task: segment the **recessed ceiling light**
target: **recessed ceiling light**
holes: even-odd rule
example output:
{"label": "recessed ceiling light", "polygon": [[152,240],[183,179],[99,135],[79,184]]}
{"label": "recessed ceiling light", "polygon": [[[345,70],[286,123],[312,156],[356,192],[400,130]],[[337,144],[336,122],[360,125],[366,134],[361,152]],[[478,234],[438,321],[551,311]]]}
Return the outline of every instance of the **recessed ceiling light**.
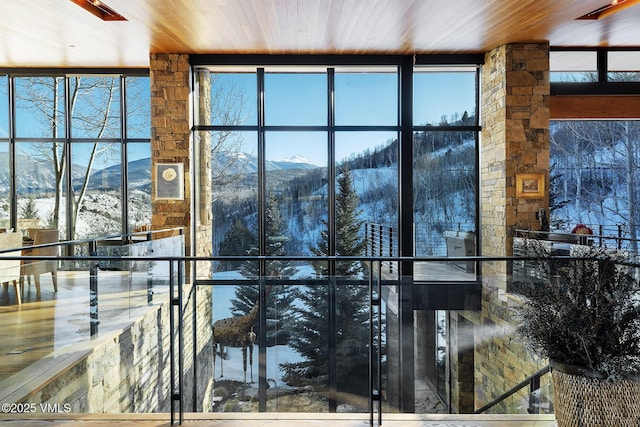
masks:
{"label": "recessed ceiling light", "polygon": [[105,21],[126,21],[127,19],[102,2],[101,0],[71,0],[72,2],[86,10],[96,16]]}
{"label": "recessed ceiling light", "polygon": [[612,2],[586,14],[576,19],[579,20],[596,20],[601,19],[634,5],[640,4],[640,0],[612,0]]}

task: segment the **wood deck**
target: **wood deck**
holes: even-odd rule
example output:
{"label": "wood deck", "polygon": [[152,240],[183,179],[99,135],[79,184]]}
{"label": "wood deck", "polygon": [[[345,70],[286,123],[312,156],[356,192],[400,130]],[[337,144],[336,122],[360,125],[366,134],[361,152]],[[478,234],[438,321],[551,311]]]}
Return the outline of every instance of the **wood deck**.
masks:
{"label": "wood deck", "polygon": [[[281,413],[262,413],[248,414],[226,413],[224,414],[185,414],[183,426],[190,427],[208,426],[243,427],[324,427],[329,424],[333,427],[369,427],[369,416],[365,414],[303,414]],[[13,414],[0,414],[0,424],[8,427],[28,425],[32,427],[45,426],[59,427],[63,426],[74,427],[111,427],[115,425],[122,427],[170,427],[170,414],[38,414],[30,417]],[[436,415],[390,414],[384,416],[382,425],[388,427],[553,427],[557,425],[552,415]],[[374,426],[378,425],[375,418]]]}

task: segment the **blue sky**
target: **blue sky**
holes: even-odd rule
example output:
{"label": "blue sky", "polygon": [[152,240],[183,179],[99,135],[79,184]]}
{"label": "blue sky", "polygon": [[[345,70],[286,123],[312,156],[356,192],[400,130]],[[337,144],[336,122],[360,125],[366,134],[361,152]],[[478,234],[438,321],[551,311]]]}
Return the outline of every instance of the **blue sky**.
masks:
{"label": "blue sky", "polygon": [[[373,73],[336,72],[335,84],[336,125],[395,125],[397,121],[397,75],[391,72]],[[267,73],[265,81],[265,119],[267,125],[318,125],[323,126],[327,124],[326,73]],[[465,110],[472,113],[475,108],[475,76],[473,72],[445,72],[431,71],[414,74],[414,117],[417,124],[438,124],[442,116],[461,115]],[[315,164],[326,165],[327,160],[326,135],[321,132],[304,133],[294,132],[274,132],[266,134],[267,160],[275,160],[300,155]],[[344,132],[336,135],[336,159],[339,161],[368,149],[372,150],[387,143],[396,137],[392,132]],[[246,100],[243,124],[253,125],[257,123],[256,114],[257,98],[255,74],[222,74],[219,83],[227,85],[231,83],[244,94]],[[6,85],[7,80],[4,76],[0,81],[0,138],[8,136],[8,105]],[[23,114],[18,116],[18,127],[29,128],[29,136],[42,136],[41,126]],[[247,134],[244,139],[247,144],[244,151],[256,155],[255,139]],[[134,159],[149,154],[145,151],[138,153],[133,146],[130,153]],[[149,97],[148,84],[141,95]],[[139,137],[149,137],[143,133]]]}
{"label": "blue sky", "polygon": [[[397,99],[397,75],[393,73],[336,73],[335,86],[336,125],[383,126],[397,125],[398,110]],[[286,73],[265,73],[265,125],[312,125],[325,126],[327,122],[327,82],[325,73],[290,74]],[[475,74],[471,72],[426,72],[415,74],[414,85],[415,94],[414,113],[417,124],[438,124],[442,116],[461,115],[465,110],[472,114],[475,110]],[[316,165],[326,165],[327,159],[326,133],[318,132],[303,133],[281,131],[266,134],[266,160],[276,160],[301,155]],[[368,149],[373,150],[395,138],[395,134],[388,132],[342,132],[336,136],[336,157],[338,161]],[[220,74],[216,76],[217,85],[241,90],[245,97],[245,125],[256,125],[257,94],[255,74]],[[255,139],[247,134],[244,139],[247,145],[243,151],[256,155]]]}
{"label": "blue sky", "polygon": [[[147,77],[137,78],[128,77],[128,91],[129,98],[128,105],[140,108],[140,114],[130,114],[129,119],[129,137],[140,138],[150,138],[149,112],[150,106],[148,101],[150,97],[150,89]],[[32,111],[17,107],[16,115],[16,128],[18,137],[27,138],[43,138],[51,134],[51,130],[48,124],[43,124]],[[8,80],[7,76],[0,76],[0,138],[9,138],[8,92],[7,88]],[[148,144],[129,144],[129,160],[135,160],[141,158],[147,158],[151,155]],[[88,158],[88,151],[93,144],[80,144],[74,144],[74,160],[81,164]],[[110,158],[96,159],[96,167],[104,167],[120,163],[120,156]],[[77,108],[81,108],[83,102],[94,102],[88,97],[81,96]],[[119,97],[113,100],[114,111],[119,111]],[[8,151],[8,144],[0,144],[0,151]],[[17,92],[21,89],[20,79],[16,79]],[[24,147],[27,151],[29,146],[18,146],[18,153]],[[113,123],[116,128],[120,126],[119,121]],[[75,137],[83,136],[77,130]],[[63,119],[60,123],[60,129],[63,129]],[[59,131],[58,136],[63,137],[63,132]]]}

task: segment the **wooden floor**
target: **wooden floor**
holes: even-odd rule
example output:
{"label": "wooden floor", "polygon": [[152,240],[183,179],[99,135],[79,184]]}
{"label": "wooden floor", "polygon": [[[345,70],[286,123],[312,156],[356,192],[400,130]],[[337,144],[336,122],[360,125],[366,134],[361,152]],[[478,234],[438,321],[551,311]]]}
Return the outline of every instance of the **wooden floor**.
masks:
{"label": "wooden floor", "polygon": [[[85,271],[58,271],[58,292],[54,293],[50,274],[41,276],[41,296],[37,297],[34,283],[29,286],[26,282],[22,304],[17,305],[13,286],[2,286],[0,290],[0,391],[6,387],[6,383],[13,375],[67,346],[90,341],[90,330],[89,281],[89,273]],[[136,277],[125,271],[100,271],[98,283],[98,333],[100,334],[117,329],[138,311],[147,306],[146,273],[141,277]],[[156,293],[163,292],[156,288]]]}
{"label": "wooden floor", "polygon": [[[185,414],[183,426],[192,427],[208,426],[223,427],[322,427],[329,425],[336,427],[369,427],[369,416],[365,414],[301,414],[279,413],[257,413],[255,414]],[[13,414],[0,414],[0,425],[5,426],[48,426],[59,427],[63,426],[76,427],[111,427],[115,425],[119,427],[170,427],[170,414],[97,414],[93,415],[77,414],[60,415],[42,414],[30,417]],[[390,427],[552,427],[557,426],[553,416],[545,415],[418,415],[408,414],[402,415],[390,414],[384,416],[382,425]],[[378,426],[377,417],[374,421],[374,426]]]}

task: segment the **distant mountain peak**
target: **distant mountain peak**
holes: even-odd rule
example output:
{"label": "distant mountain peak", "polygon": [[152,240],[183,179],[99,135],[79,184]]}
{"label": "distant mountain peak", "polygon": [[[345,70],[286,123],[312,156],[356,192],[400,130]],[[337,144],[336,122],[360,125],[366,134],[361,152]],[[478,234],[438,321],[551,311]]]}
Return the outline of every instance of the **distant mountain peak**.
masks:
{"label": "distant mountain peak", "polygon": [[296,155],[291,156],[286,158],[282,158],[273,160],[273,162],[282,163],[297,163],[308,164],[312,164],[309,160],[304,157],[304,156],[296,154]]}

